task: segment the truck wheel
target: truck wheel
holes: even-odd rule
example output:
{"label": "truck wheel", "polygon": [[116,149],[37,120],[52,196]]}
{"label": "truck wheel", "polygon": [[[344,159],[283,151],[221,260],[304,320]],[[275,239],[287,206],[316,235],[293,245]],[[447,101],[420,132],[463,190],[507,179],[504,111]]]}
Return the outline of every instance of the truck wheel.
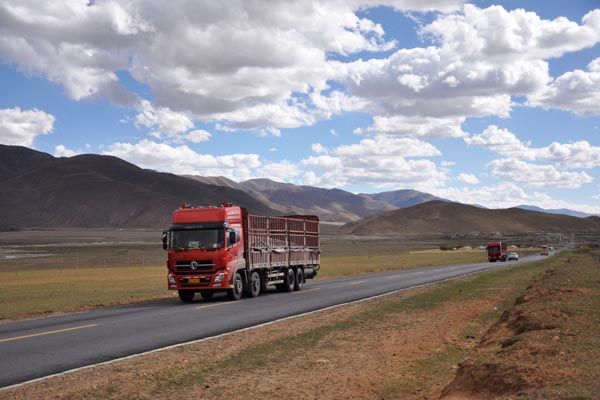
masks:
{"label": "truck wheel", "polygon": [[256,297],[259,295],[261,288],[261,279],[259,274],[257,271],[253,271],[250,276],[250,279],[249,284],[247,288],[247,295],[250,297]]}
{"label": "truck wheel", "polygon": [[286,271],[284,279],[283,291],[287,292],[291,292],[294,290],[295,286],[296,277],[296,273],[293,268],[288,268]]}
{"label": "truck wheel", "polygon": [[178,290],[179,297],[181,301],[187,303],[192,302],[195,294],[196,293],[192,290]]}
{"label": "truck wheel", "polygon": [[200,294],[203,299],[208,300],[212,299],[214,292],[212,291],[200,291]]}
{"label": "truck wheel", "polygon": [[243,295],[244,285],[243,279],[240,273],[236,272],[234,279],[234,286],[232,289],[228,289],[227,292],[228,297],[232,300],[237,300],[241,299],[242,295]]}
{"label": "truck wheel", "polygon": [[305,282],[305,278],[303,269],[299,267],[296,271],[295,281],[295,285],[294,290],[298,291],[301,290]]}
{"label": "truck wheel", "polygon": [[259,274],[260,276],[260,292],[266,292],[267,288],[267,278],[265,274]]}

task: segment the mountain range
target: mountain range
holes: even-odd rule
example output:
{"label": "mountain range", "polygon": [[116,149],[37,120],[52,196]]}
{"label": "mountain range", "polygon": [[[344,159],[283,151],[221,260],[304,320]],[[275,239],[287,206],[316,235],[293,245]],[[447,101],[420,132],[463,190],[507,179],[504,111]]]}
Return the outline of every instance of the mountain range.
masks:
{"label": "mountain range", "polygon": [[[225,201],[246,207],[251,213],[269,215],[304,214],[318,215],[321,220],[339,224],[348,223],[343,229],[344,233],[361,234],[374,233],[383,226],[391,234],[409,231],[417,233],[457,232],[489,230],[492,225],[496,230],[529,231],[553,229],[563,225],[569,229],[581,223],[585,230],[588,226],[587,218],[577,218],[551,214],[523,209],[530,206],[505,210],[490,210],[450,202],[425,193],[412,190],[401,190],[371,194],[355,194],[339,189],[327,189],[276,182],[268,179],[253,179],[238,183],[223,177],[181,176],[140,168],[116,157],[90,154],[59,158],[24,147],[0,145],[0,230],[30,228],[166,228],[169,224],[172,213],[183,201],[193,205],[218,205]],[[541,220],[548,221],[548,225],[539,224]],[[485,213],[496,216],[486,219]],[[561,217],[574,218],[571,222]]]}
{"label": "mountain range", "polygon": [[552,214],[556,214],[567,215],[581,218],[585,218],[594,215],[586,213],[563,208],[561,209],[544,209],[536,206],[528,205],[520,205],[516,207],[519,208],[532,211],[544,212]]}
{"label": "mountain range", "polygon": [[[339,222],[347,222],[354,221],[363,217],[398,208],[392,204],[367,196],[356,195],[352,193],[338,189],[326,189],[308,186],[301,186],[277,182],[267,179],[254,179],[236,183],[226,178],[220,177],[209,177],[187,176],[200,182],[224,185],[241,190],[282,214],[299,214],[318,215],[322,221]],[[422,199],[427,202],[428,194]]]}
{"label": "mountain range", "polygon": [[345,234],[372,236],[373,235],[422,235],[434,233],[443,234],[508,233],[560,232],[600,232],[600,217],[594,216],[583,218],[526,210],[518,208],[500,209],[485,209],[470,205],[434,200],[411,207],[394,210],[366,218],[344,225],[339,232]]}
{"label": "mountain range", "polygon": [[219,205],[225,200],[244,205],[252,213],[272,215],[276,212],[244,192],[227,187],[202,183],[180,176],[143,169],[115,157],[88,154],[65,158],[58,158],[23,147],[0,145],[0,229],[35,227],[132,228],[153,228],[168,227],[173,212],[183,201],[194,205],[203,204]]}

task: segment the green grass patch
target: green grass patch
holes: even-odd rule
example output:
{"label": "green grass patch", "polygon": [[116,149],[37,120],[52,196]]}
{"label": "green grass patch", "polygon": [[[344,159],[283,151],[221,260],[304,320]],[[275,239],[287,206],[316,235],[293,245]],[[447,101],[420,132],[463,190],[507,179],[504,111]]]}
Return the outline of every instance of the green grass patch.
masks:
{"label": "green grass patch", "polygon": [[99,306],[123,304],[149,299],[171,297],[166,288],[166,268],[161,266],[123,267],[89,268],[74,270],[43,269],[37,271],[29,270],[17,272],[0,272],[0,319],[19,318],[55,312],[72,312]]}

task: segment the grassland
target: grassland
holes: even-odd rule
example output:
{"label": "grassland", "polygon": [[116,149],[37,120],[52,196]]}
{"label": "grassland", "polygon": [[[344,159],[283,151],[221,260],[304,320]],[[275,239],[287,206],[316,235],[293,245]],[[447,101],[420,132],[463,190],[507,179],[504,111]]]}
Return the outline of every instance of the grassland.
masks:
{"label": "grassland", "polygon": [[[200,398],[204,399],[241,398],[423,399],[429,398],[496,399],[522,398],[527,399],[593,399],[600,390],[600,350],[597,333],[600,329],[600,260],[586,252],[564,252],[561,256],[530,264],[505,268],[338,308],[203,342],[87,370],[20,388],[4,394],[17,398],[107,399],[112,398]],[[511,321],[526,321],[529,329],[511,329]]]}
{"label": "grassland", "polygon": [[[137,231],[69,230],[36,230],[32,231],[0,232],[0,322],[51,314],[87,310],[92,308],[133,303],[143,301],[173,298],[174,294],[166,290],[166,254],[159,243],[160,232],[144,230]],[[412,250],[448,248],[467,246],[474,248],[486,243],[490,238],[476,236],[470,237],[425,236],[364,238],[324,235],[321,242],[322,251],[321,268],[317,279],[322,279],[396,269],[405,269],[438,265],[485,261],[485,252],[479,250],[421,253]],[[523,246],[536,242],[536,237],[516,236],[509,239],[513,243]]]}
{"label": "grassland", "polygon": [[[55,253],[51,256],[3,261],[0,265],[0,320],[11,320],[57,313],[80,311],[98,307],[169,298],[173,298],[174,293],[166,290],[166,254],[155,244],[133,243],[105,243],[101,244],[83,244],[67,246],[59,244],[34,248],[39,251]],[[402,248],[402,242],[396,239],[395,245],[392,239],[383,243],[366,241],[350,243],[342,241],[323,244],[322,265],[318,279],[361,274],[379,271],[471,262],[482,262],[486,260],[484,251],[451,251],[427,253],[411,253]]]}

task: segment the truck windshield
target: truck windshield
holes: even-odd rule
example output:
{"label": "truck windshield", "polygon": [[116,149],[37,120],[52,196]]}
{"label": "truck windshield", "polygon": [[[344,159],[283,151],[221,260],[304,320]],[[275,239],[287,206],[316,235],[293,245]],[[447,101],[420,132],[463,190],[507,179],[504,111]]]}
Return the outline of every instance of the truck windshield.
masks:
{"label": "truck windshield", "polygon": [[488,248],[488,252],[489,251],[495,252],[500,251],[500,247],[498,246],[489,246]]}
{"label": "truck windshield", "polygon": [[193,249],[208,250],[222,248],[224,245],[224,229],[201,229],[179,230],[173,230],[171,234],[171,248],[175,250],[195,250]]}

